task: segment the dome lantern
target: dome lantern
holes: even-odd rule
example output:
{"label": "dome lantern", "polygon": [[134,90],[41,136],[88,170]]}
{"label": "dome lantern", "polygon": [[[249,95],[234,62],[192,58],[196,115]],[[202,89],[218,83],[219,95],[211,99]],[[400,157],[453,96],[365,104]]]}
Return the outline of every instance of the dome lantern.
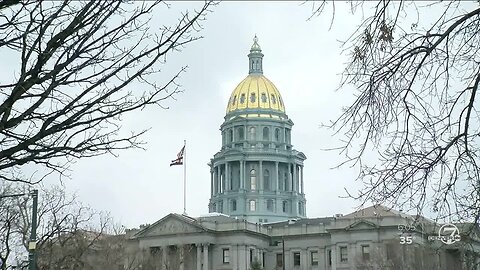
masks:
{"label": "dome lantern", "polygon": [[253,40],[254,42],[252,46],[248,55],[249,59],[249,74],[263,74],[262,61],[264,55],[262,54],[261,49],[258,43],[258,39],[256,35],[255,36]]}

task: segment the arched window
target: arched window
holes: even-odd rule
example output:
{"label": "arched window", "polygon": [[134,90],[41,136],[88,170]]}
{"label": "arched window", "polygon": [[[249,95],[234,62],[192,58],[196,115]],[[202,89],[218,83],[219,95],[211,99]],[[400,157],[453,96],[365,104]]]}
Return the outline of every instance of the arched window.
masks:
{"label": "arched window", "polygon": [[228,132],[229,136],[228,134],[228,140],[229,142],[233,142],[233,131],[231,128]]}
{"label": "arched window", "polygon": [[242,127],[238,127],[237,131],[238,139],[239,140],[244,140],[244,128]]}
{"label": "arched window", "polygon": [[256,190],[257,188],[256,177],[256,173],[255,169],[252,169],[250,172],[250,184],[251,190]]}
{"label": "arched window", "polygon": [[244,93],[242,93],[240,97],[240,102],[241,104],[245,103],[245,101],[246,97]]}
{"label": "arched window", "polygon": [[282,204],[282,209],[284,213],[285,211],[285,214],[288,210],[288,202],[287,201],[283,201]]}
{"label": "arched window", "polygon": [[276,104],[276,99],[274,94],[271,94],[271,100],[272,104]]}
{"label": "arched window", "polygon": [[275,139],[278,143],[280,140],[280,130],[281,129],[277,128],[275,130]]}
{"label": "arched window", "polygon": [[256,102],[256,95],[253,91],[250,96],[250,102]]}
{"label": "arched window", "polygon": [[249,131],[250,137],[249,135],[250,139],[249,137],[250,140],[255,140],[256,138],[256,131],[255,127],[250,127]]}
{"label": "arched window", "polygon": [[266,93],[262,93],[261,96],[262,103],[266,103],[267,102],[267,98]]}
{"label": "arched window", "polygon": [[249,207],[250,211],[256,211],[256,201],[254,200],[250,200],[249,203]]}
{"label": "arched window", "polygon": [[231,211],[236,211],[237,209],[237,204],[236,200],[232,200],[231,205]]}
{"label": "arched window", "polygon": [[268,127],[264,127],[263,130],[263,140],[265,141],[269,140],[269,129]]}
{"label": "arched window", "polygon": [[235,94],[232,100],[232,105],[235,104],[237,96]]}
{"label": "arched window", "polygon": [[270,190],[270,177],[269,170],[265,169],[264,172],[263,176],[264,184],[264,190]]}
{"label": "arched window", "polygon": [[269,199],[268,201],[267,199],[267,210],[269,211],[273,211],[273,200]]}

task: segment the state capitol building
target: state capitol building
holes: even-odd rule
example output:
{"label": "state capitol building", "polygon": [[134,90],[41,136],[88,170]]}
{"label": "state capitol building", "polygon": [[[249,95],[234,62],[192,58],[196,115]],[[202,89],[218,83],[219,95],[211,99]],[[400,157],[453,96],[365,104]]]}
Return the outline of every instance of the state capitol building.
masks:
{"label": "state capitol building", "polygon": [[[377,205],[344,215],[339,214],[329,217],[307,218],[303,171],[306,155],[293,147],[292,129],[294,124],[286,113],[286,106],[278,88],[263,75],[263,54],[256,36],[248,56],[248,74],[233,91],[226,105],[226,114],[220,127],[222,138],[220,149],[209,162],[210,172],[210,187],[209,214],[199,217],[176,214],[169,214],[153,224],[127,231],[129,256],[125,257],[125,265],[131,265],[141,261],[144,269],[218,270],[283,269],[308,270],[401,269],[462,270],[479,269],[480,238],[463,237],[461,241],[447,245],[439,241],[428,240],[428,236],[437,235],[441,225],[421,216],[414,216]],[[470,224],[457,224],[461,232],[468,230]],[[407,243],[401,239],[411,239]]]}

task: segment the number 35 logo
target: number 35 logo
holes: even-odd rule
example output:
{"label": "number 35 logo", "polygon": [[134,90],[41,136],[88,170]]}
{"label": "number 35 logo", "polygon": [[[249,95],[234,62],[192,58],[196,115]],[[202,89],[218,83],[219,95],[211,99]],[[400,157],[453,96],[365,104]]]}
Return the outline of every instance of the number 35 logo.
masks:
{"label": "number 35 logo", "polygon": [[400,236],[400,244],[406,244],[408,245],[413,243],[413,237],[411,236]]}

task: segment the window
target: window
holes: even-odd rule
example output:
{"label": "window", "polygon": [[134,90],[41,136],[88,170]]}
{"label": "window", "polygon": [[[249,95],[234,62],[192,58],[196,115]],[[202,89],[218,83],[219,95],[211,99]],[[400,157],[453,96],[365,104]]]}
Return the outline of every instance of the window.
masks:
{"label": "window", "polygon": [[269,199],[268,201],[267,199],[267,210],[269,211],[273,211],[273,200]]}
{"label": "window", "polygon": [[311,265],[313,266],[317,266],[318,264],[319,258],[318,251],[313,251],[310,253]]}
{"label": "window", "polygon": [[275,141],[279,142],[280,140],[280,130],[281,129],[277,128],[275,130]]}
{"label": "window", "polygon": [[238,127],[237,131],[238,139],[239,140],[244,140],[244,128],[242,127]]}
{"label": "window", "polygon": [[232,211],[236,211],[237,209],[237,204],[236,200],[232,200],[232,206],[231,207]]}
{"label": "window", "polygon": [[276,99],[274,94],[271,94],[271,100],[272,104],[276,104]]}
{"label": "window", "polygon": [[250,96],[250,102],[256,102],[256,97],[255,93],[252,92]]}
{"label": "window", "polygon": [[254,200],[250,200],[249,205],[250,203],[249,207],[250,205],[250,211],[256,211],[256,201]]}
{"label": "window", "polygon": [[328,259],[327,257],[328,261],[328,265],[331,266],[332,264],[332,251],[330,250],[328,250],[327,255]]}
{"label": "window", "polygon": [[[263,252],[262,255],[262,267],[265,267],[266,259],[266,252]],[[267,220],[264,221],[267,222]]]}
{"label": "window", "polygon": [[269,170],[265,169],[264,172],[263,176],[264,184],[264,190],[270,190],[270,179]]}
{"label": "window", "polygon": [[283,267],[283,254],[281,253],[277,253],[276,256],[276,266],[279,267]]}
{"label": "window", "polygon": [[232,100],[232,104],[235,104],[237,96],[235,94]]}
{"label": "window", "polygon": [[284,106],[281,104],[283,104],[282,99],[279,95],[279,102],[280,106]]}
{"label": "window", "polygon": [[229,264],[230,262],[230,257],[229,250],[230,249],[226,248],[224,249],[223,250],[223,263],[225,264]]}
{"label": "window", "polygon": [[256,135],[256,131],[255,127],[250,127],[249,131],[250,137],[249,139],[251,140],[255,140],[256,138],[255,139]]}
{"label": "window", "polygon": [[303,212],[303,203],[302,202],[298,202],[298,213],[301,215],[305,214]]}
{"label": "window", "polygon": [[257,189],[256,180],[256,173],[255,169],[252,169],[250,172],[250,182],[251,190],[255,190]]}
{"label": "window", "polygon": [[287,191],[288,189],[288,174],[286,171],[284,174],[284,190]]}
{"label": "window", "polygon": [[300,266],[300,260],[301,262],[300,256],[300,252],[294,252],[293,254],[293,258],[294,266]]}
{"label": "window", "polygon": [[254,262],[254,258],[255,260],[254,255],[254,249],[250,249],[249,251],[250,261],[251,263]]}
{"label": "window", "polygon": [[229,142],[233,142],[233,131],[231,128],[228,132],[229,136],[228,135],[228,140]]}
{"label": "window", "polygon": [[161,251],[160,247],[150,247],[150,254],[154,256],[157,255],[162,254],[160,253]]}
{"label": "window", "polygon": [[244,92],[242,95],[241,93],[240,99],[240,103],[243,104],[245,103],[245,99],[246,99]]}
{"label": "window", "polygon": [[369,260],[370,258],[370,256],[369,245],[363,245],[361,246],[362,256],[363,260]]}
{"label": "window", "polygon": [[216,212],[216,205],[214,202],[212,205],[212,212]]}
{"label": "window", "polygon": [[282,204],[282,206],[283,212],[287,212],[288,201],[287,203],[287,201],[283,201]]}
{"label": "window", "polygon": [[268,127],[264,127],[263,130],[263,139],[264,141],[269,140],[269,129]]}
{"label": "window", "polygon": [[261,96],[262,103],[266,103],[267,101],[267,97],[265,93],[262,93]]}
{"label": "window", "polygon": [[344,263],[348,262],[348,251],[347,247],[340,247],[340,262]]}

